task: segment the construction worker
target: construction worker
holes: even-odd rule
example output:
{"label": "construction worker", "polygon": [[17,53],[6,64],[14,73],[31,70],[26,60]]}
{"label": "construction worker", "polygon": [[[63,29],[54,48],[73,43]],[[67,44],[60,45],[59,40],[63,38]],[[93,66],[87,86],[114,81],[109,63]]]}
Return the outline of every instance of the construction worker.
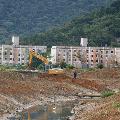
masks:
{"label": "construction worker", "polygon": [[77,71],[75,69],[74,74],[74,79],[76,79],[77,75]]}

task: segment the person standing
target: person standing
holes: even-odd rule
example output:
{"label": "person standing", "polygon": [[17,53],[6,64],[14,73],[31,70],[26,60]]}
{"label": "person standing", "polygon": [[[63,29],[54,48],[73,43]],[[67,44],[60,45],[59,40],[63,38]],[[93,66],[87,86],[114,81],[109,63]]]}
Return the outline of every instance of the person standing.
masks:
{"label": "person standing", "polygon": [[76,79],[77,75],[77,71],[75,69],[74,74],[74,79]]}

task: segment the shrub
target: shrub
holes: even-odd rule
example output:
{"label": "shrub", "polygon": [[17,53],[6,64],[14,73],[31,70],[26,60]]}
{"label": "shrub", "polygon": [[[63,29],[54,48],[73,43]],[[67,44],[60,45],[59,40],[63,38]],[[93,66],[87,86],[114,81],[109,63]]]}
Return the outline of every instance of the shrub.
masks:
{"label": "shrub", "polygon": [[104,68],[103,64],[99,64],[98,63],[97,68],[101,69]]}
{"label": "shrub", "polygon": [[66,68],[71,69],[75,68],[74,67],[73,65],[68,64],[66,67]]}
{"label": "shrub", "polygon": [[63,60],[60,64],[61,68],[66,68],[67,65]]}
{"label": "shrub", "polygon": [[113,106],[116,108],[120,108],[120,103],[119,102],[117,103],[113,103]]}
{"label": "shrub", "polygon": [[102,94],[103,99],[104,97],[108,97],[114,94],[114,92],[112,91],[104,91]]}

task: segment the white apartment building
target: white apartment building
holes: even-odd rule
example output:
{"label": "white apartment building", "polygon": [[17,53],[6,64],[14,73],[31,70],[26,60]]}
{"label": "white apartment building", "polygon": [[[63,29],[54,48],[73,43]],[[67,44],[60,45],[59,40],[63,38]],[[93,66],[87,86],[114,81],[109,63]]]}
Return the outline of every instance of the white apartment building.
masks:
{"label": "white apartment building", "polygon": [[54,64],[58,64],[63,61],[76,67],[95,67],[99,64],[103,64],[106,67],[111,67],[117,63],[120,63],[120,48],[101,47],[81,47],[65,46],[52,46],[51,51],[51,55],[52,57],[51,62]]}
{"label": "white apartment building", "polygon": [[76,66],[76,67],[81,64],[79,58],[75,56],[77,56],[77,55],[80,51],[80,47],[68,46],[52,46],[51,51],[51,58],[52,56],[51,61],[53,64],[58,64],[63,61],[67,63],[68,64],[70,64]]}
{"label": "white apartment building", "polygon": [[47,50],[47,46],[31,46],[23,45],[19,45],[19,37],[15,36],[13,36],[12,39],[13,45],[1,45],[0,48],[0,64],[27,64],[29,60],[29,54],[30,50],[34,50],[33,49],[37,52],[46,52]]}
{"label": "white apartment building", "polygon": [[46,52],[47,50],[47,46],[28,46],[20,45],[16,46],[12,45],[1,45],[0,48],[0,64],[27,64],[29,60],[29,54],[30,50],[34,50],[33,49],[37,52]]}
{"label": "white apartment building", "polygon": [[[85,38],[81,38],[81,41],[82,47],[78,46],[52,46],[51,51],[51,62],[54,64],[59,64],[64,61],[66,63],[74,66],[79,68],[86,67],[91,67],[89,68],[95,67],[99,64],[103,64],[106,67],[111,67],[117,65],[115,64],[120,64],[120,48],[102,47],[87,47],[88,40]],[[34,49],[37,52],[46,52],[47,50],[47,46],[35,46],[19,45],[19,37],[15,36],[13,36],[12,39],[13,45],[0,45],[0,64],[27,64],[29,61],[29,54],[30,50]]]}

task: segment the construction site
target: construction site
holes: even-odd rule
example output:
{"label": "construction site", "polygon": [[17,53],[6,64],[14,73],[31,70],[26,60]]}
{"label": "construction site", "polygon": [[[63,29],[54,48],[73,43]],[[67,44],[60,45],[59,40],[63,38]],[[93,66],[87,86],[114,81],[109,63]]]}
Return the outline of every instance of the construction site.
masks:
{"label": "construction site", "polygon": [[[0,120],[32,120],[32,112],[35,112],[37,106],[50,104],[54,105],[60,102],[68,103],[68,102],[77,100],[77,102],[72,109],[73,113],[71,116],[67,116],[64,118],[59,120],[97,120],[95,119],[102,120],[119,120],[120,116],[120,91],[119,93],[120,85],[120,69],[118,68],[113,68],[107,69],[109,68],[105,69],[97,69],[89,71],[81,71],[77,68],[77,78],[73,80],[73,70],[65,70],[64,74],[53,75],[53,74],[44,73],[28,71],[0,71]],[[44,117],[39,115],[39,117],[33,120],[52,120],[48,118],[48,114],[47,113]],[[24,117],[16,117],[19,113],[23,113],[21,112],[29,112],[28,117],[24,118]],[[14,119],[10,118],[14,116]],[[54,108],[52,109],[56,109],[56,107]]]}
{"label": "construction site", "polygon": [[[0,72],[0,120],[97,120],[95,119],[102,120],[119,120],[120,116],[120,68],[103,68],[83,69],[72,67],[74,68],[54,68],[50,65],[48,60],[43,56],[35,52],[35,50],[31,50],[29,54],[29,69],[22,70],[12,69],[1,69]],[[35,70],[32,65],[33,63],[33,57],[40,61],[44,63],[44,71]]]}

